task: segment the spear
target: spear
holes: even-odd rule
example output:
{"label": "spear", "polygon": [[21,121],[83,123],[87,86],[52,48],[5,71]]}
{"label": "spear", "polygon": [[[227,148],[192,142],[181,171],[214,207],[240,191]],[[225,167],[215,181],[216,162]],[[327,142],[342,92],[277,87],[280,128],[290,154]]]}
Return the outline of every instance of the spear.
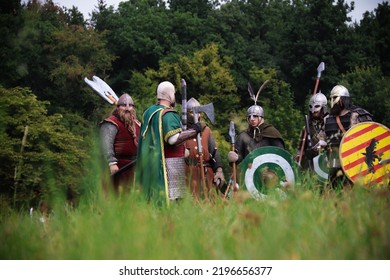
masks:
{"label": "spear", "polygon": [[[229,131],[229,135],[231,139],[232,149],[232,151],[235,151],[235,128],[234,123],[232,120],[230,123]],[[232,166],[233,172],[232,170],[233,176],[233,184],[232,189],[233,187],[233,192],[236,191],[236,181],[237,183],[236,174],[236,163],[234,162],[233,161]],[[230,185],[231,185],[230,183],[224,195],[225,199],[230,189]]]}
{"label": "spear", "polygon": [[[308,131],[309,127],[307,127],[308,121],[307,122],[307,118],[305,115],[305,125],[304,134],[302,139],[302,143],[299,156],[298,163],[300,166],[303,155],[303,153],[307,136],[308,136]],[[317,68],[317,76],[315,85],[313,93],[313,95],[317,93],[319,83],[322,71],[326,70],[325,69],[325,63],[323,62],[321,62]]]}

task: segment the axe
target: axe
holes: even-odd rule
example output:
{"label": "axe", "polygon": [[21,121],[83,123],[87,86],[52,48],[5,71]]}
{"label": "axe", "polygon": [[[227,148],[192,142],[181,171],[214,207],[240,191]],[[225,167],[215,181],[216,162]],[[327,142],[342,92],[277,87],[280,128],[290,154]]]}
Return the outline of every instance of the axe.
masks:
{"label": "axe", "polygon": [[[198,113],[203,112],[204,112],[213,125],[215,120],[214,115],[214,108],[213,103],[209,103],[209,104],[202,106],[196,106],[193,108],[194,116],[194,121],[195,125],[199,121],[198,117]],[[203,161],[203,153],[200,133],[198,133],[197,136],[197,141],[198,153],[199,157],[202,181],[203,186],[203,190],[205,198],[208,198],[208,189],[206,183],[204,168]]]}
{"label": "axe", "polygon": [[86,83],[100,96],[108,102],[108,103],[117,105],[118,97],[109,85],[97,76],[93,76],[91,81],[86,76],[84,79],[85,83]]}
{"label": "axe", "polygon": [[198,118],[196,114],[201,113],[199,112],[204,112],[212,124],[214,124],[215,120],[214,109],[213,103],[211,103],[201,106],[196,106],[193,108],[194,116],[194,120],[196,124],[198,122]]}

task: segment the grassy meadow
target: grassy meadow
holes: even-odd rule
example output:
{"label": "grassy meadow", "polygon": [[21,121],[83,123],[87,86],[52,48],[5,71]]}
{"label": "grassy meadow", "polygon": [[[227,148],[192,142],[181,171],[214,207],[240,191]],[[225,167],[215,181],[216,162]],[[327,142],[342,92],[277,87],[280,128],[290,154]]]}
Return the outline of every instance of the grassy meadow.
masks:
{"label": "grassy meadow", "polygon": [[351,190],[340,193],[330,193],[324,196],[309,186],[311,182],[306,182],[289,192],[286,199],[281,199],[279,195],[270,193],[266,201],[255,201],[245,190],[240,190],[234,198],[229,200],[217,199],[212,203],[204,201],[197,202],[189,196],[178,203],[171,204],[170,208],[157,208],[147,203],[138,191],[116,195],[105,195],[100,189],[92,186],[97,182],[91,181],[88,191],[82,197],[77,207],[69,207],[59,198],[44,223],[40,221],[41,214],[35,210],[31,216],[28,210],[19,212],[2,210],[0,217],[0,259],[44,259],[78,260],[83,259],[99,260],[118,259],[140,260],[161,259],[171,260],[176,259],[215,260],[258,259],[283,260],[298,259],[307,260],[374,259],[390,259],[390,195],[388,189],[368,189],[356,186]]}

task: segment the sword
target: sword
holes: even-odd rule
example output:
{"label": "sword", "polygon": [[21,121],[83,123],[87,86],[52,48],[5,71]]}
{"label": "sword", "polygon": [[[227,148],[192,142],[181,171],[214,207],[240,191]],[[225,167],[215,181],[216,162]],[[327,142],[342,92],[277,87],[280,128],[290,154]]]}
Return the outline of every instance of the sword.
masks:
{"label": "sword", "polygon": [[[307,133],[307,145],[309,150],[311,150],[312,149],[311,134],[309,123],[309,119],[308,115],[305,115],[305,129]],[[311,158],[309,159],[308,157],[309,169],[312,170],[313,170],[313,159]]]}
{"label": "sword", "polygon": [[114,177],[119,175],[123,173],[134,165],[135,165],[136,161],[137,160],[134,160],[125,165],[117,171],[115,173],[111,174],[111,177]]}
{"label": "sword", "polygon": [[181,81],[182,81],[182,127],[183,131],[187,129],[187,91],[186,82],[183,78]]}

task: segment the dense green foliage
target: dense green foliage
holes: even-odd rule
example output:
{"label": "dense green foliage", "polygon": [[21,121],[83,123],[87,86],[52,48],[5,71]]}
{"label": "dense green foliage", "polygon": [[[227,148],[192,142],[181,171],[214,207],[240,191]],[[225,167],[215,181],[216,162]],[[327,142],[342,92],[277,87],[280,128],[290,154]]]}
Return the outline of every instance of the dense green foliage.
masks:
{"label": "dense green foliage", "polygon": [[365,14],[361,22],[352,23],[348,13],[354,8],[343,0],[298,0],[294,1],[274,0],[229,1],[207,0],[133,0],[121,2],[117,10],[107,6],[104,0],[96,0],[96,8],[86,20],[76,7],[69,9],[57,6],[54,1],[30,1],[25,5],[18,0],[0,2],[0,35],[2,39],[0,50],[1,121],[0,126],[1,140],[1,193],[16,206],[26,206],[37,203],[54,184],[60,190],[69,189],[76,194],[80,193],[80,182],[87,167],[83,162],[90,154],[90,140],[99,122],[112,109],[84,83],[83,78],[95,74],[102,78],[119,94],[129,92],[136,102],[138,117],[154,102],[155,87],[162,79],[170,79],[178,89],[177,99],[180,104],[180,79],[187,79],[189,97],[196,97],[203,103],[213,102],[216,114],[216,122],[212,127],[224,160],[229,147],[228,122],[235,120],[237,131],[245,127],[245,111],[252,104],[247,91],[248,81],[256,90],[266,79],[270,80],[259,98],[259,105],[264,107],[266,120],[280,130],[290,152],[295,152],[306,109],[305,101],[312,92],[319,62],[324,61],[327,67],[322,75],[319,89],[327,95],[335,83],[343,83],[349,88],[354,102],[372,112],[376,121],[390,127],[389,92],[389,57],[387,53],[390,37],[390,8],[388,3],[379,4],[374,12]]}

